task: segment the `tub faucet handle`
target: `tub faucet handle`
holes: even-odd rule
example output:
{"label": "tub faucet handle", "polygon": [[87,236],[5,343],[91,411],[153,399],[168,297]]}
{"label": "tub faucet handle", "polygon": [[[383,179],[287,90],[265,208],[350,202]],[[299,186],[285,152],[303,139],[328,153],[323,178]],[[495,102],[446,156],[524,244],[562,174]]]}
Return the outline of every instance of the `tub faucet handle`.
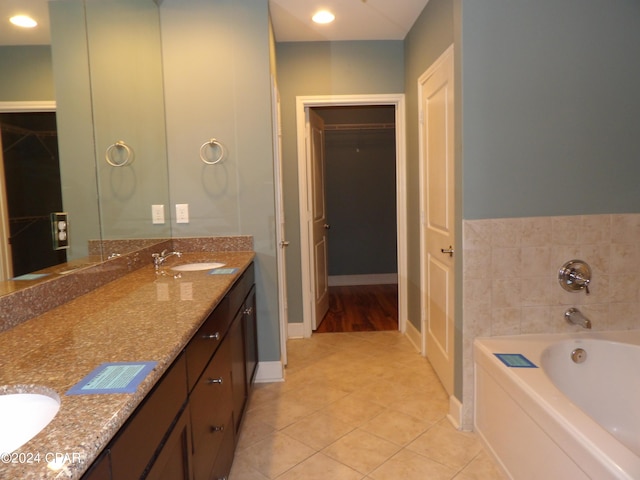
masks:
{"label": "tub faucet handle", "polygon": [[558,279],[561,286],[566,290],[572,292],[579,291],[584,289],[588,296],[590,293],[589,286],[591,278],[591,270],[588,264],[581,260],[572,260],[563,264],[558,273]]}

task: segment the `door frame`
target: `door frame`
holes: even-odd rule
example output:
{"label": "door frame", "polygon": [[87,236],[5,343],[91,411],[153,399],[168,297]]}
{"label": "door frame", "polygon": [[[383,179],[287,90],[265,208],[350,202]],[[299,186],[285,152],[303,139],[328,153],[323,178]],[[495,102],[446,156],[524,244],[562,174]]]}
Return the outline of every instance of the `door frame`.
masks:
{"label": "door frame", "polygon": [[[0,281],[10,279],[13,275],[11,247],[9,243],[9,235],[10,233],[8,215],[8,208],[5,187],[5,180],[2,153],[0,149]],[[56,101],[8,101],[6,102],[0,102],[0,113],[17,113],[40,112],[56,112]]]}
{"label": "door frame", "polygon": [[306,153],[307,121],[307,109],[315,107],[368,106],[394,106],[396,113],[395,123],[396,139],[396,191],[397,237],[398,287],[398,330],[404,334],[407,324],[407,248],[405,243],[407,238],[406,193],[406,139],[405,116],[405,94],[373,94],[371,95],[344,95],[296,96],[296,105],[299,207],[301,271],[303,314],[303,335],[306,339],[312,335],[311,315],[312,303],[314,299],[313,292],[311,255],[313,247],[309,230],[309,214],[305,205],[309,205],[311,190],[308,184],[309,160]]}

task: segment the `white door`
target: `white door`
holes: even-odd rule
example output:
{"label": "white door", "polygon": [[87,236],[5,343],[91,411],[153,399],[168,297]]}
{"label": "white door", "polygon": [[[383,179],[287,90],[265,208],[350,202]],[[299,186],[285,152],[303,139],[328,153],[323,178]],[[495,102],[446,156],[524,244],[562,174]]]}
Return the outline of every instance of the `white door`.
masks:
{"label": "white door", "polygon": [[423,336],[427,356],[448,393],[453,396],[454,380],[454,290],[455,286],[454,269],[455,258],[454,251],[455,239],[454,222],[455,218],[454,165],[454,96],[453,73],[453,50],[451,46],[427,71],[419,80],[419,88],[421,115],[421,125],[420,129],[422,213],[423,222],[421,236],[422,250],[422,263],[421,267],[423,284],[422,294]]}
{"label": "white door", "polygon": [[288,305],[286,271],[286,247],[290,244],[286,239],[284,205],[283,197],[282,148],[282,137],[281,120],[280,99],[279,92],[275,78],[272,75],[272,102],[273,132],[274,164],[276,184],[276,241],[277,243],[276,252],[278,276],[278,287],[281,360],[284,366],[287,364],[287,354],[286,345],[288,326]]}
{"label": "white door", "polygon": [[328,274],[327,263],[328,259],[327,238],[327,231],[329,227],[326,216],[325,189],[324,135],[324,120],[316,113],[309,108],[308,134],[309,162],[309,183],[311,190],[310,201],[312,250],[311,267],[313,283],[312,287],[314,295],[314,307],[312,313],[312,329],[316,330],[329,308],[328,281]]}

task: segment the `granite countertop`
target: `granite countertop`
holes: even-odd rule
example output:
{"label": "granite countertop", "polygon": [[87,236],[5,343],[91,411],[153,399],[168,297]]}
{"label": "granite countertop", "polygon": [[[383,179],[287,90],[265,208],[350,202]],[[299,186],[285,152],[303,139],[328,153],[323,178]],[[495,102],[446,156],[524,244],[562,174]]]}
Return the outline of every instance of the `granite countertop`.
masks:
{"label": "granite countertop", "polygon": [[[37,386],[52,390],[60,397],[61,405],[56,417],[34,438],[11,455],[0,459],[0,478],[41,479],[77,479],[82,475],[182,350],[213,308],[254,258],[253,252],[184,253],[182,258],[171,257],[163,268],[166,275],[157,274],[152,265],[146,266],[0,334],[0,392],[21,392]],[[67,391],[103,362],[156,361],[157,365],[133,394],[64,395]],[[225,268],[237,268],[236,273],[212,275],[205,271],[181,272],[180,278],[174,278],[169,266],[200,261],[225,262]],[[65,460],[61,468],[49,463],[52,459]]]}

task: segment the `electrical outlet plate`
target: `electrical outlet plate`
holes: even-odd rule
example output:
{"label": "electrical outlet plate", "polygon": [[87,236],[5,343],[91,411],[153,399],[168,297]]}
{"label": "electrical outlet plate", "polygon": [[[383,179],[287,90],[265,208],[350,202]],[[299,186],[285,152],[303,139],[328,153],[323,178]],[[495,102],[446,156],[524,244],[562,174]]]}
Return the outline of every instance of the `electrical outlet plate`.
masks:
{"label": "electrical outlet plate", "polygon": [[55,212],[50,214],[52,231],[53,250],[69,249],[69,233],[68,214],[65,212]]}
{"label": "electrical outlet plate", "polygon": [[162,204],[155,204],[153,205],[152,206],[152,224],[165,224],[164,205]]}
{"label": "electrical outlet plate", "polygon": [[177,204],[175,205],[176,209],[176,223],[189,223],[189,205],[187,204]]}

